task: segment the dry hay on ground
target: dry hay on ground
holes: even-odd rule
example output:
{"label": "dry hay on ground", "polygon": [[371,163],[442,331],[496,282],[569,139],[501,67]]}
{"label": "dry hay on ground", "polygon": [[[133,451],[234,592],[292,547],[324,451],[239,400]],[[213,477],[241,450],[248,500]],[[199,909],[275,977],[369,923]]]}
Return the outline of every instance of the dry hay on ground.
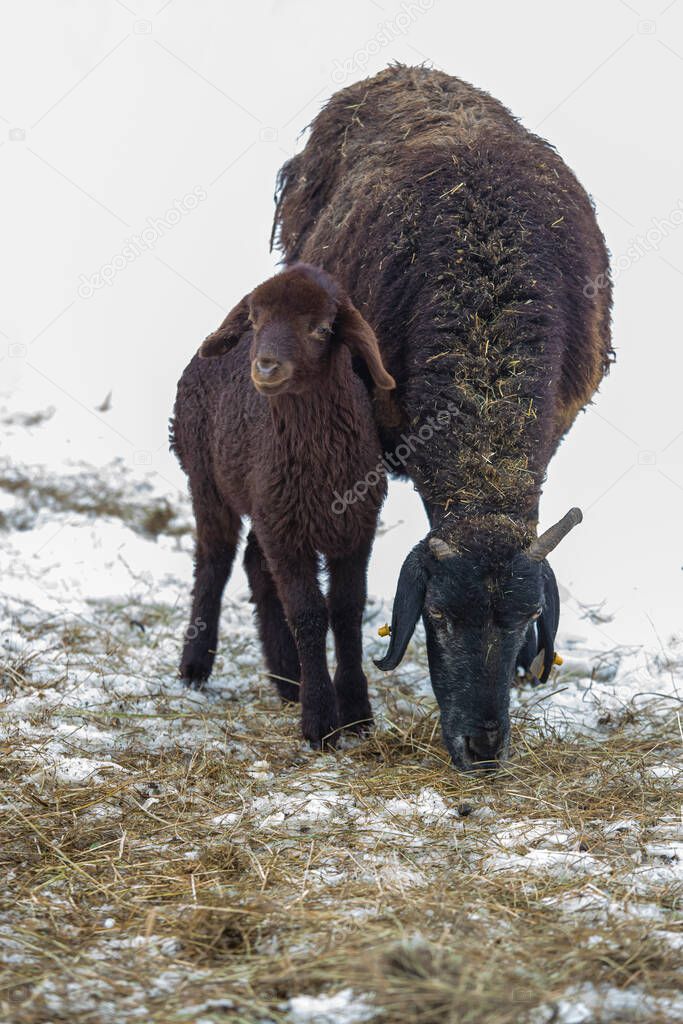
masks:
{"label": "dry hay on ground", "polygon": [[[175,678],[176,639],[182,628],[183,604],[125,606],[104,601],[92,604],[89,617],[46,617],[35,609],[14,607],[15,640],[3,666],[1,835],[3,972],[0,978],[1,1019],[18,1024],[45,1022],[265,1022],[378,1020],[401,1024],[575,1020],[562,1007],[583,1005],[588,1015],[577,1020],[683,1020],[680,985],[680,793],[671,760],[680,738],[671,701],[631,704],[589,735],[558,732],[535,711],[551,698],[541,690],[517,710],[511,763],[494,779],[458,776],[447,764],[417,645],[412,663],[399,675],[371,680],[380,725],[374,735],[325,756],[305,750],[299,739],[296,711],[281,709],[262,674],[247,603],[227,607],[224,630],[232,634],[207,694],[186,693]],[[372,648],[377,625],[370,609],[366,635]]]}

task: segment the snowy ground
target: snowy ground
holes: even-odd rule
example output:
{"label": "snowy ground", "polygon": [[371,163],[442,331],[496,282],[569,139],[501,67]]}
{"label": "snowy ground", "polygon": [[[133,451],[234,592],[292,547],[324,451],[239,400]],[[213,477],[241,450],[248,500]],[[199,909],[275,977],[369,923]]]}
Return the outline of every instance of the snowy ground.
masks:
{"label": "snowy ground", "polygon": [[[3,625],[0,674],[1,814],[0,1019],[5,1022],[246,1022],[510,1022],[683,1021],[683,998],[677,994],[682,943],[680,906],[683,878],[679,714],[683,640],[664,636],[654,646],[613,647],[599,603],[559,639],[565,662],[546,688],[515,691],[513,760],[495,780],[460,777],[446,764],[419,635],[404,665],[393,675],[370,674],[377,732],[332,754],[312,754],[299,739],[296,712],[282,710],[264,678],[246,593],[233,589],[224,609],[222,653],[206,693],[187,693],[176,677],[179,642],[188,608],[191,540],[189,507],[158,478],[144,484],[122,464],[40,466],[39,451],[50,420],[4,412],[8,454],[0,462],[0,613]],[[364,632],[367,665],[386,643],[376,635],[390,608],[377,599],[369,604]]]}
{"label": "snowy ground", "polygon": [[[2,212],[5,235],[0,345],[0,691],[0,1024],[217,1024],[221,1022],[451,1024],[681,1020],[681,941],[681,556],[683,456],[677,326],[683,255],[679,106],[683,69],[683,4],[660,1],[546,4],[533,0],[479,4],[348,0],[343,15],[313,0],[262,0],[237,7],[217,0],[73,0],[59,5],[13,4],[0,41]],[[234,572],[225,609],[220,663],[206,695],[185,693],[174,675],[188,603],[191,521],[165,435],[175,382],[191,353],[240,297],[273,272],[278,254],[268,254],[274,174],[306,139],[300,133],[333,91],[395,61],[432,64],[489,90],[557,148],[592,194],[613,260],[616,366],[551,463],[541,507],[543,526],[578,504],[585,522],[553,555],[563,600],[560,648],[566,662],[547,687],[516,691],[513,759],[495,780],[458,777],[445,762],[419,635],[398,673],[370,676],[378,729],[368,740],[321,757],[302,747],[294,713],[282,711],[264,680],[240,567]],[[365,663],[386,643],[377,637],[403,556],[424,530],[424,513],[409,486],[392,486],[370,569]],[[141,255],[126,261],[132,238]]]}

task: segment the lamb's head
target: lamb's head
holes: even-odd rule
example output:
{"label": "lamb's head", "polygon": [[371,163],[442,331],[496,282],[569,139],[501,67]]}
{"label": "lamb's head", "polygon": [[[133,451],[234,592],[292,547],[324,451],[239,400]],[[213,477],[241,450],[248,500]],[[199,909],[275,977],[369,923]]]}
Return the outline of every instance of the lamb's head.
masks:
{"label": "lamb's head", "polygon": [[221,326],[205,340],[198,352],[203,358],[219,356],[229,351],[249,329],[252,335],[250,353],[252,381],[259,392],[270,397],[285,394],[301,394],[319,385],[329,373],[340,346],[346,345],[352,354],[364,360],[376,386],[383,389],[393,389],[396,383],[383,367],[376,335],[337,282],[321,269],[304,263],[297,263],[258,286],[230,312]]}

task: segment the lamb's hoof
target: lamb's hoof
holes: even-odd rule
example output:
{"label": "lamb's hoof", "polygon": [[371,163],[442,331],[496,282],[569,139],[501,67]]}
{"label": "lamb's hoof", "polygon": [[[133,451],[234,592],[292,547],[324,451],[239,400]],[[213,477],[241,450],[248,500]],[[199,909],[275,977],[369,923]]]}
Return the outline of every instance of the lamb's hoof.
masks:
{"label": "lamb's hoof", "polygon": [[371,730],[373,723],[373,716],[368,695],[367,679],[362,672],[343,672],[338,666],[334,679],[335,690],[337,697],[337,704],[340,723],[343,729],[361,735],[365,735]]}
{"label": "lamb's hoof", "polygon": [[300,700],[300,686],[296,684],[279,679],[274,679],[278,692],[283,705],[297,704]]}
{"label": "lamb's hoof", "polygon": [[373,728],[374,722],[372,711],[369,703],[365,703],[361,705],[344,707],[340,706],[339,714],[341,727],[345,730],[356,734],[360,736],[367,736]]}
{"label": "lamb's hoof", "polygon": [[198,690],[203,689],[208,678],[211,672],[212,664],[205,659],[200,657],[196,657],[183,660],[180,666],[179,673],[180,677],[185,683],[190,688]]}
{"label": "lamb's hoof", "polygon": [[315,750],[336,748],[339,737],[339,722],[335,712],[315,713],[303,711],[301,725],[304,739],[308,741]]}

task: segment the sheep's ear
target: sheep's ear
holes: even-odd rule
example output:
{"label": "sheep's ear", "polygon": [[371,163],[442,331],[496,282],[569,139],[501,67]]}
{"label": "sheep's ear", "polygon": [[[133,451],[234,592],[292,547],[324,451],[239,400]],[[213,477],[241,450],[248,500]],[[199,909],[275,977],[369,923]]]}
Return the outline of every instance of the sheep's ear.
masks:
{"label": "sheep's ear", "polygon": [[395,380],[387,371],[383,365],[377,339],[373,330],[349,299],[344,297],[340,304],[335,322],[335,331],[340,341],[348,346],[353,353],[364,360],[377,387],[384,390],[393,390],[396,386]]}
{"label": "sheep's ear", "polygon": [[198,355],[202,358],[210,358],[223,355],[233,347],[247,330],[249,326],[249,296],[245,296],[228,314],[222,324],[204,340],[198,351]]}
{"label": "sheep's ear", "polygon": [[400,572],[392,612],[391,637],[390,644],[386,654],[381,660],[375,660],[375,665],[383,671],[395,669],[402,659],[423,609],[428,579],[427,557],[425,543],[421,540],[406,557]]}

